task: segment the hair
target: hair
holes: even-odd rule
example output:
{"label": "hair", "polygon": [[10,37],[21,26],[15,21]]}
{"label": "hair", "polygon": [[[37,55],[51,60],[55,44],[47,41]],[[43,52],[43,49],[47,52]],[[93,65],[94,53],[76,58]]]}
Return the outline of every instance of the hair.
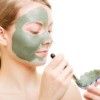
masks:
{"label": "hair", "polygon": [[[22,0],[0,0],[0,26],[6,30],[7,30],[8,27],[13,24],[13,23],[16,18],[16,14],[17,16],[18,11],[21,7],[20,3]],[[50,8],[51,8],[50,4],[46,1],[48,0],[32,0],[40,3],[41,3],[48,6]],[[25,0],[22,1],[26,2],[25,1]]]}
{"label": "hair", "polygon": [[[6,30],[8,29],[10,25],[12,25],[16,18],[17,14],[21,7],[21,3],[22,1],[25,2],[25,0],[0,0],[0,26]],[[50,9],[51,7],[47,0],[31,0],[37,2],[38,2],[49,7]],[[0,66],[1,64],[1,56],[0,58]]]}

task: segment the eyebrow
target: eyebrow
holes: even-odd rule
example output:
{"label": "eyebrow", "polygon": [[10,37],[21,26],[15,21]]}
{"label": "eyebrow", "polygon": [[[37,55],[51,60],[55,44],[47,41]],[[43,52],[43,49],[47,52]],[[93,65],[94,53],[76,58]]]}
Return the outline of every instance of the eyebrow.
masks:
{"label": "eyebrow", "polygon": [[[31,22],[37,24],[41,26],[43,26],[43,23],[41,22]],[[49,26],[52,26],[53,24],[53,22],[51,22]]]}

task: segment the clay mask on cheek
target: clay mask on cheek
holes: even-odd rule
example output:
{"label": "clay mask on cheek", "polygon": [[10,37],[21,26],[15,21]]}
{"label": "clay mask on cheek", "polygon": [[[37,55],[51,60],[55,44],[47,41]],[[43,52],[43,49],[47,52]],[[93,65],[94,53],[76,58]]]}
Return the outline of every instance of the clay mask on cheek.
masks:
{"label": "clay mask on cheek", "polygon": [[37,8],[28,12],[28,13],[20,17],[17,21],[16,25],[16,29],[13,35],[12,40],[12,48],[13,52],[17,55],[16,56],[24,60],[25,61],[26,61],[36,64],[45,62],[45,59],[40,57],[37,57],[35,53],[36,53],[37,50],[39,50],[43,49],[43,46],[40,45],[42,44],[46,41],[48,40],[52,42],[52,39],[49,33],[45,30],[44,31],[44,32],[40,34],[35,36],[33,35],[27,34],[29,33],[24,32],[22,28],[25,23],[30,22],[28,23],[35,22],[39,21],[43,23],[44,27],[48,24],[48,16],[47,11],[42,7],[38,7],[40,8]]}

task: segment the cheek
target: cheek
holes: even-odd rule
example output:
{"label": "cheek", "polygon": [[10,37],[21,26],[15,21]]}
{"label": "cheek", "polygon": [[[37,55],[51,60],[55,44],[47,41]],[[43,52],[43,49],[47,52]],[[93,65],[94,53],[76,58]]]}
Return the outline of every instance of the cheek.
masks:
{"label": "cheek", "polygon": [[30,60],[34,59],[36,50],[38,49],[41,43],[41,41],[38,36],[36,37],[37,36],[32,36],[24,32],[20,29],[17,29],[14,33],[12,39],[12,49],[15,54],[19,57],[25,60],[32,61]]}
{"label": "cheek", "polygon": [[16,44],[17,45],[18,45],[24,48],[31,49],[37,48],[40,43],[39,41],[39,37],[29,35],[29,34],[22,31],[22,30],[19,30],[15,31],[15,32],[13,36],[12,41],[12,42]]}

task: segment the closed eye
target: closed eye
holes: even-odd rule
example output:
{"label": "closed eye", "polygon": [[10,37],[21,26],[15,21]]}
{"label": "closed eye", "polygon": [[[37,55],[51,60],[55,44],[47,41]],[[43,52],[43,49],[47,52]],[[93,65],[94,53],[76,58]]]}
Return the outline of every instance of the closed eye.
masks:
{"label": "closed eye", "polygon": [[24,26],[24,30],[34,35],[40,34],[38,33],[41,31],[42,27],[42,23],[36,22],[31,22],[33,23],[28,23]]}
{"label": "closed eye", "polygon": [[36,35],[40,32],[38,31],[31,31],[29,32],[35,35]]}

